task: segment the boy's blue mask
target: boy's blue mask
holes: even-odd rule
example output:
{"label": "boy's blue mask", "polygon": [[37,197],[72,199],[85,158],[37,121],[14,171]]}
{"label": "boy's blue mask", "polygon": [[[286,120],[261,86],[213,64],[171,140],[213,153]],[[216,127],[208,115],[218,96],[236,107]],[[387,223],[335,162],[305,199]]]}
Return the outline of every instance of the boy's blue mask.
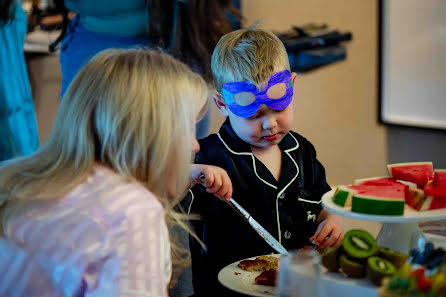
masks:
{"label": "boy's blue mask", "polygon": [[[231,111],[231,112],[240,117],[247,118],[254,115],[262,104],[264,104],[275,110],[283,110],[291,103],[293,96],[293,87],[291,78],[291,74],[289,70],[284,70],[272,75],[269,80],[267,87],[262,91],[257,91],[257,87],[253,84],[246,81],[225,83],[222,88],[222,96],[224,97],[226,104]],[[281,97],[275,99],[268,97],[267,92],[271,88],[281,83],[285,84],[286,89],[284,93]],[[236,95],[241,93],[251,93],[249,94],[244,94],[243,99],[238,99],[241,98]]]}

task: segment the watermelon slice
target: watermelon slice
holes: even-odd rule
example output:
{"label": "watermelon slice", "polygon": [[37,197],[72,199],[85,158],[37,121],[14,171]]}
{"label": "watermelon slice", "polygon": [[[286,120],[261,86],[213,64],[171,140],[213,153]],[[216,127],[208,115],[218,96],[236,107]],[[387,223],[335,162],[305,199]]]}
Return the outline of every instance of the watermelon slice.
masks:
{"label": "watermelon slice", "polygon": [[405,163],[391,164],[387,165],[388,170],[390,175],[393,179],[405,181],[412,182],[416,184],[422,188],[428,181],[433,179],[433,167],[432,162],[414,162],[412,163]]}
{"label": "watermelon slice", "polygon": [[353,190],[348,187],[350,186],[338,186],[333,196],[333,202],[338,205],[343,207],[347,207],[351,206],[352,194]]}
{"label": "watermelon slice", "polygon": [[396,184],[392,185],[358,185],[352,187],[357,187],[358,191],[352,195],[352,211],[355,212],[367,214],[384,215],[402,215],[404,214],[406,186],[401,184]]}
{"label": "watermelon slice", "polygon": [[387,177],[374,177],[372,178],[367,178],[354,180],[353,184],[356,185],[367,185],[378,186],[382,185],[386,186],[389,185],[393,185],[400,184],[400,183],[391,178]]}
{"label": "watermelon slice", "polygon": [[436,197],[428,196],[427,199],[427,203],[425,203],[424,208],[421,210],[432,210],[437,209],[446,208],[446,196],[440,197]]}
{"label": "watermelon slice", "polygon": [[441,187],[445,186],[446,188],[446,169],[436,169],[434,172],[434,182],[437,187]]}
{"label": "watermelon slice", "polygon": [[426,202],[421,210],[429,210],[442,208],[446,208],[446,170],[435,170],[434,175],[434,179],[428,182],[424,188],[424,192],[427,197],[427,201]]}
{"label": "watermelon slice", "polygon": [[333,197],[333,202],[341,206],[347,207],[351,205],[351,210],[354,212],[379,215],[404,215],[405,195],[408,187],[389,178],[372,178],[370,179],[355,180],[356,185],[340,186],[338,187]]}

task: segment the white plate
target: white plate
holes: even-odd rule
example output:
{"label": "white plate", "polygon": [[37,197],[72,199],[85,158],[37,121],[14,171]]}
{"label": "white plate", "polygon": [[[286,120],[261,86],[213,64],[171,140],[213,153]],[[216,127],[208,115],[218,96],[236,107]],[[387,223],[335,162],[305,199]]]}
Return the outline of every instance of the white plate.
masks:
{"label": "white plate", "polygon": [[[255,278],[262,272],[249,272],[242,269],[237,266],[240,261],[245,260],[253,260],[257,257],[253,257],[249,258],[240,260],[228,265],[221,270],[218,275],[218,279],[221,284],[226,287],[232,290],[246,295],[263,297],[276,296],[276,289],[275,287],[259,285],[255,283]],[[280,257],[277,255],[271,255],[273,256]]]}
{"label": "white plate", "polygon": [[325,209],[332,213],[342,216],[361,220],[382,222],[395,223],[403,223],[423,221],[446,219],[446,208],[442,209],[432,210],[419,212],[406,205],[403,216],[376,215],[372,215],[352,212],[350,206],[349,208],[345,208],[338,205],[333,202],[332,197],[334,193],[334,190],[331,190],[323,195],[322,200],[322,204]]}

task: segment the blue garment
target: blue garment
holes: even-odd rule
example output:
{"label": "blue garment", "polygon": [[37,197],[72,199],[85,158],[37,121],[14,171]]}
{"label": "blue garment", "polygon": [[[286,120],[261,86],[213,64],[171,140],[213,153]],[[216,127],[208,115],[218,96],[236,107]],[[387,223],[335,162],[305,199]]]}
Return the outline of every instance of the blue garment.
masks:
{"label": "blue garment", "polygon": [[148,32],[148,28],[149,18],[146,0],[117,1],[115,0],[97,0],[93,1],[87,0],[65,0],[64,2],[69,11],[73,12],[80,16],[80,22],[86,29],[96,33],[118,36],[137,37],[146,36]]}
{"label": "blue garment", "polygon": [[38,148],[39,143],[34,105],[32,98],[23,50],[27,26],[27,22],[26,15],[19,3],[15,2],[12,7],[15,11],[14,18],[1,27],[0,25],[0,161],[12,158],[12,157],[30,154]]}
{"label": "blue garment", "polygon": [[80,23],[78,15],[76,16],[69,25],[66,35],[63,40],[61,46],[60,60],[62,73],[62,89],[61,91],[62,97],[68,86],[80,69],[96,54],[103,50],[110,48],[141,48],[149,45],[149,40],[145,37],[125,37],[101,34],[88,30]]}
{"label": "blue garment", "polygon": [[[80,21],[83,17],[76,16],[70,23],[67,33],[62,42],[61,47],[60,59],[62,74],[62,84],[61,95],[62,97],[71,82],[77,73],[94,55],[103,50],[110,48],[141,48],[150,46],[150,39],[147,37],[137,37],[127,36],[127,37],[96,33],[85,28]],[[209,107],[204,117],[196,126],[196,135],[199,140],[208,134],[210,122],[210,111]]]}

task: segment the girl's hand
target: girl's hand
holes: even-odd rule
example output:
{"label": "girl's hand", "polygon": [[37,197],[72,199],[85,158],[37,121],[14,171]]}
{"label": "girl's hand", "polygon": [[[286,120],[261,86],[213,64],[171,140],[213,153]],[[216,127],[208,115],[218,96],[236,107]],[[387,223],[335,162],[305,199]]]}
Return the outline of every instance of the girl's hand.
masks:
{"label": "girl's hand", "polygon": [[[233,189],[231,181],[226,171],[219,167],[210,165],[200,164],[193,164],[191,168],[191,177],[194,181],[199,183],[206,187],[206,191],[213,194],[220,199],[225,201],[229,200],[232,196]],[[200,179],[201,174],[205,176],[204,181]]]}
{"label": "girl's hand", "polygon": [[343,236],[342,222],[342,218],[338,216],[331,214],[327,213],[325,218],[319,225],[316,232],[310,239],[311,243],[315,241],[315,244],[321,246],[322,248],[326,248],[334,246],[342,242]]}

